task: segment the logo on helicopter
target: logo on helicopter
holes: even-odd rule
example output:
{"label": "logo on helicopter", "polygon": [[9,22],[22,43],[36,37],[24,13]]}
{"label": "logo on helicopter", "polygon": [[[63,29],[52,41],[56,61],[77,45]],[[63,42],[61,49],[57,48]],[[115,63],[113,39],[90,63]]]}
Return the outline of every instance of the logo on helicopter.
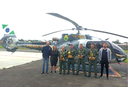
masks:
{"label": "logo on helicopter", "polygon": [[65,35],[64,38],[65,41],[67,41],[69,37],[67,36],[69,35]]}

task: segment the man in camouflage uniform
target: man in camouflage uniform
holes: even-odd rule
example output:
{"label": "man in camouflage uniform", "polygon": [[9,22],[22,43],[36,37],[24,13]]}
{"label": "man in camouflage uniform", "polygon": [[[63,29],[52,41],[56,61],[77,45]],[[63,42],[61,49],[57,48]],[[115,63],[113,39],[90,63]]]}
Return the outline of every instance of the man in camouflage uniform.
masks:
{"label": "man in camouflage uniform", "polygon": [[70,68],[70,64],[72,64],[72,72],[74,76],[74,61],[75,53],[76,55],[74,48],[73,50],[73,46],[74,45],[70,44],[70,48],[67,52],[68,56],[68,73],[67,74],[71,73],[69,72]]}
{"label": "man in camouflage uniform", "polygon": [[78,62],[77,67],[77,71],[76,75],[80,74],[79,73],[80,64],[82,64],[84,75],[87,76],[85,62],[85,57],[87,54],[87,53],[86,49],[83,48],[83,44],[80,44],[80,48],[77,50]]}
{"label": "man in camouflage uniform", "polygon": [[97,78],[97,62],[98,52],[95,48],[94,50],[94,44],[91,44],[91,50],[90,48],[88,52],[89,64],[89,73],[88,77],[92,76],[91,75],[91,69],[93,63],[94,69],[95,78]]}
{"label": "man in camouflage uniform", "polygon": [[59,61],[60,65],[59,63],[60,67],[59,74],[62,74],[62,65],[63,67],[63,73],[65,76],[66,66],[66,59],[67,57],[66,56],[67,54],[65,50],[65,47],[62,47],[62,51],[59,52]]}

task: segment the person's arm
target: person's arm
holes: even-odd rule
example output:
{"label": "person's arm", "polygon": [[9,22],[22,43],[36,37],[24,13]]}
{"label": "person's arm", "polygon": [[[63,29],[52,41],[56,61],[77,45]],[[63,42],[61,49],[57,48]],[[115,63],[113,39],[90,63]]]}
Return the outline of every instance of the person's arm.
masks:
{"label": "person's arm", "polygon": [[44,48],[43,46],[41,50],[42,52],[43,53]]}
{"label": "person's arm", "polygon": [[96,55],[96,61],[98,58],[98,53],[97,49],[95,49]]}
{"label": "person's arm", "polygon": [[79,54],[78,50],[77,49],[76,56],[80,55]]}
{"label": "person's arm", "polygon": [[49,56],[51,56],[52,50],[51,46],[50,48],[50,51]]}
{"label": "person's arm", "polygon": [[75,49],[73,52],[73,58],[75,58],[76,54]]}
{"label": "person's arm", "polygon": [[58,56],[60,60],[60,52],[58,50]]}
{"label": "person's arm", "polygon": [[66,52],[66,56],[68,59],[68,54],[69,50],[67,50]]}
{"label": "person's arm", "polygon": [[57,51],[57,58],[59,55],[59,51]]}
{"label": "person's arm", "polygon": [[68,52],[66,50],[65,54],[65,58],[66,60],[68,56]]}
{"label": "person's arm", "polygon": [[90,56],[90,48],[87,52],[87,58],[91,57]]}
{"label": "person's arm", "polygon": [[109,63],[111,60],[111,50],[109,48]]}
{"label": "person's arm", "polygon": [[87,56],[87,50],[85,49],[83,49],[84,53],[82,54],[84,58],[85,57]]}
{"label": "person's arm", "polygon": [[101,62],[101,48],[99,51],[99,59]]}

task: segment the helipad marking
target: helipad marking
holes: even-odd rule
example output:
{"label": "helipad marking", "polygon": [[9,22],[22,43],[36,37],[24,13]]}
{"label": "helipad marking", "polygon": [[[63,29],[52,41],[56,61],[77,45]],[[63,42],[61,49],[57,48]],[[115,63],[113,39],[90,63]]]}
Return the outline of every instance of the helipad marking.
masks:
{"label": "helipad marking", "polygon": [[[111,71],[116,75],[109,74],[109,76],[116,77],[121,77],[121,75],[117,72],[110,66],[109,69],[111,69]],[[59,66],[56,70],[60,71],[59,70],[59,68],[60,68]],[[102,73],[97,73],[97,75],[100,75]],[[80,71],[78,72],[83,73],[83,71]],[[103,74],[103,76],[106,76],[106,74]],[[90,74],[95,74],[93,72]],[[69,71],[72,72],[72,70]],[[66,71],[67,71],[67,70],[66,69]],[[75,70],[75,72],[76,72],[76,71]],[[88,73],[88,72],[87,71],[87,73]]]}

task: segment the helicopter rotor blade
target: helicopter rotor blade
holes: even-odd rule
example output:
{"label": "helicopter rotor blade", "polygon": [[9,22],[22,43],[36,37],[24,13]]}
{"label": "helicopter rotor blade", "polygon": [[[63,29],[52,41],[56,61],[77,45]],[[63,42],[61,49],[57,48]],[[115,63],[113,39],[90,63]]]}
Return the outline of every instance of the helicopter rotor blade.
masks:
{"label": "helicopter rotor blade", "polygon": [[76,29],[80,30],[79,29],[79,25],[77,23],[70,19],[61,15],[57,13],[47,13],[47,14],[60,18],[70,22],[74,25],[75,25]]}
{"label": "helicopter rotor blade", "polygon": [[121,35],[117,34],[104,31],[97,30],[84,28],[86,30],[88,30],[98,32],[105,33],[117,36],[122,37],[128,39],[128,37]]}
{"label": "helicopter rotor blade", "polygon": [[73,29],[69,29],[61,30],[53,32],[43,35],[41,36],[46,36],[52,34],[59,32],[70,30],[74,30],[74,27]]}

